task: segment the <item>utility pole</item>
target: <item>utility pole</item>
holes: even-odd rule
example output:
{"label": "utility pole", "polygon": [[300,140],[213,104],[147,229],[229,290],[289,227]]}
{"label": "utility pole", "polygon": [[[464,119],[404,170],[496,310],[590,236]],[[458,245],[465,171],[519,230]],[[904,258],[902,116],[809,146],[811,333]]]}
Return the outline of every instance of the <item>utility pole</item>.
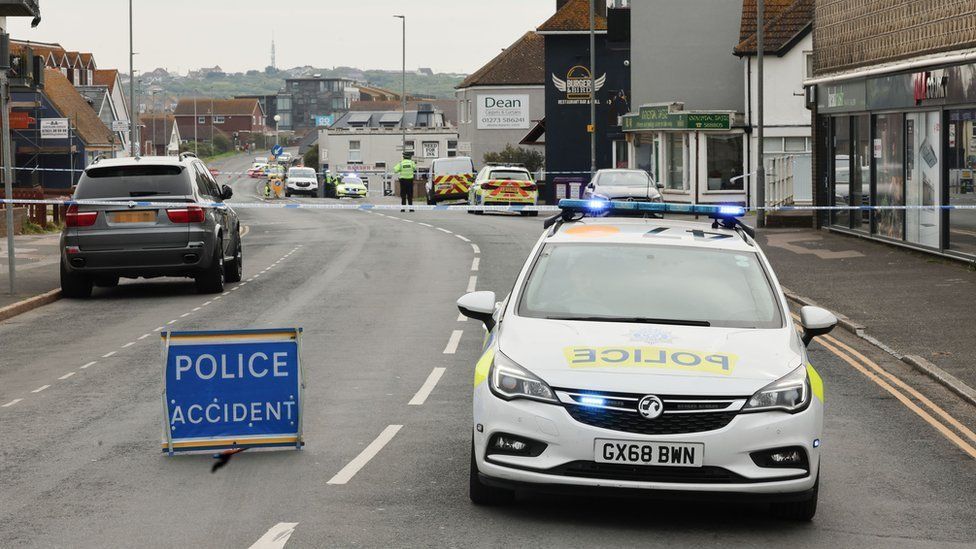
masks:
{"label": "utility pole", "polygon": [[[13,176],[10,132],[8,104],[9,84],[8,76],[9,64],[9,56],[5,55],[0,60],[0,120],[2,120],[2,155],[5,198],[9,200],[13,198],[12,180]],[[5,203],[9,286],[9,291],[12,296],[15,292],[15,266],[14,229],[14,203]],[[9,52],[9,36],[6,32],[6,17],[0,17],[0,40],[3,46],[0,51]]]}
{"label": "utility pole", "polygon": [[211,154],[215,154],[214,139],[214,125],[215,121],[214,104],[214,93],[211,87],[210,94],[211,103],[210,108],[210,136]]}
{"label": "utility pole", "polygon": [[151,140],[153,149],[152,154],[154,157],[156,154],[156,149],[157,145],[155,140],[156,138],[156,120],[157,116],[156,101],[155,97],[158,90],[151,90],[152,110],[153,114],[152,118],[153,122],[152,131],[152,136]]}
{"label": "utility pole", "polygon": [[590,85],[591,89],[590,106],[590,123],[591,127],[590,138],[590,169],[591,181],[595,175],[596,167],[596,88],[595,84],[596,80],[595,74],[596,70],[595,34],[596,0],[590,0],[589,5],[590,47]]}
{"label": "utility pole", "polygon": [[758,142],[757,151],[758,161],[756,182],[757,182],[756,196],[758,209],[757,214],[757,228],[765,227],[766,188],[765,184],[764,145],[764,78],[763,74],[764,58],[764,0],[757,0],[757,126],[757,136]]}
{"label": "utility pole", "polygon": [[138,141],[136,133],[137,115],[137,111],[135,103],[135,86],[134,63],[134,59],[133,10],[133,0],[129,0],[129,19],[130,47],[129,52],[130,102],[130,107],[131,111],[130,122],[130,138],[131,156],[135,157],[138,156]]}
{"label": "utility pole", "polygon": [[401,84],[401,126],[402,140],[401,147],[404,155],[406,152],[405,144],[406,142],[406,121],[405,117],[406,109],[405,65],[405,15],[394,15],[394,17],[402,20],[402,61]]}
{"label": "utility pole", "polygon": [[197,93],[195,89],[194,98],[194,154],[198,156],[198,127],[199,123],[197,107]]}

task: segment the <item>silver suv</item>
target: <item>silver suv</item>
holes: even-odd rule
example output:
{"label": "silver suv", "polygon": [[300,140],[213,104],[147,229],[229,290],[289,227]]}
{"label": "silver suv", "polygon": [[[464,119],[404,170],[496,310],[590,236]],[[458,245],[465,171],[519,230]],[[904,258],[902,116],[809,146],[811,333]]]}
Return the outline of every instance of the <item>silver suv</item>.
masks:
{"label": "silver suv", "polygon": [[[238,282],[242,276],[242,246],[238,216],[224,201],[233,196],[229,186],[219,187],[204,163],[191,154],[185,153],[179,157],[149,157],[100,160],[89,166],[79,180],[73,200],[109,201],[111,205],[72,204],[65,215],[65,227],[61,236],[61,286],[64,297],[84,298],[91,296],[92,286],[111,287],[117,285],[120,278],[173,276],[194,278],[199,293],[223,292],[224,282]],[[174,207],[140,206],[137,201],[180,203]]]}

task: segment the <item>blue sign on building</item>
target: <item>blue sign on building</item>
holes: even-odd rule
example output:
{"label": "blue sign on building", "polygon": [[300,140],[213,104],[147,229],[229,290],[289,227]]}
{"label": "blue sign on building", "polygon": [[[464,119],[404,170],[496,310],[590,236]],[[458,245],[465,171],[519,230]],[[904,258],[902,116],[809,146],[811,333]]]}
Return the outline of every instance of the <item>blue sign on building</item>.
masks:
{"label": "blue sign on building", "polygon": [[284,148],[279,144],[276,144],[271,150],[273,156],[278,157],[284,152]]}
{"label": "blue sign on building", "polygon": [[281,329],[163,333],[165,369],[164,385],[165,438],[162,450],[167,453],[258,447],[302,446],[302,391],[304,386],[300,360],[301,328]]}

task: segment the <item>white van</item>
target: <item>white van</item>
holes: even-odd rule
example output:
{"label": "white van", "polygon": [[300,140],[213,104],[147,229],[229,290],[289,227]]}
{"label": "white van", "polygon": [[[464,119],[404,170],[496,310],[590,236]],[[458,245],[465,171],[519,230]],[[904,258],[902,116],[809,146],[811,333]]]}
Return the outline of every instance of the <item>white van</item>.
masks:
{"label": "white van", "polygon": [[442,201],[467,199],[470,186],[474,179],[475,173],[471,157],[448,157],[432,160],[426,184],[426,191],[428,204],[433,205]]}

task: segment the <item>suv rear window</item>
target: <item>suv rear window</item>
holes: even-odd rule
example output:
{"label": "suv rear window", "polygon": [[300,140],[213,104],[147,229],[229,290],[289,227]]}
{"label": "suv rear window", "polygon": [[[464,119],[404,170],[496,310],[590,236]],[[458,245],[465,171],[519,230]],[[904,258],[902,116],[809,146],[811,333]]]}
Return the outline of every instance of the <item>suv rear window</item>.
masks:
{"label": "suv rear window", "polygon": [[186,196],[192,194],[188,178],[184,175],[182,166],[170,165],[129,165],[125,166],[112,166],[88,169],[81,177],[75,195],[76,199],[129,198],[155,196]]}

